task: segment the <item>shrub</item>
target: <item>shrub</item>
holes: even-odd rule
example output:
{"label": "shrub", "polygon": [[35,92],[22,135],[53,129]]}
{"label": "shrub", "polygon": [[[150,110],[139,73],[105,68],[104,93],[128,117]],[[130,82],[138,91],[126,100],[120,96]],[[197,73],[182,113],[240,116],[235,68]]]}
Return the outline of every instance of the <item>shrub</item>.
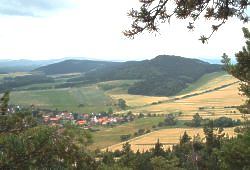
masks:
{"label": "shrub", "polygon": [[167,114],[164,121],[165,125],[168,126],[176,125],[177,122],[174,115],[172,114]]}
{"label": "shrub", "polygon": [[126,141],[130,139],[131,138],[131,134],[126,134],[128,135],[121,135],[120,138],[121,141]]}

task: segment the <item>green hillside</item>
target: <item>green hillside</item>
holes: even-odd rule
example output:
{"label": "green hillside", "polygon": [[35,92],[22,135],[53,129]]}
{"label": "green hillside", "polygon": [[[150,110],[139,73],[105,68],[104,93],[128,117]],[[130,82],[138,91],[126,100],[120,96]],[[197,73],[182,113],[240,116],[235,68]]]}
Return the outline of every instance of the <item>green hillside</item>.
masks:
{"label": "green hillside", "polygon": [[95,86],[90,86],[88,87],[75,88],[55,89],[43,90],[21,91],[16,91],[11,93],[10,102],[12,104],[17,104],[27,106],[34,105],[39,108],[53,109],[83,112],[105,111],[111,106],[112,102],[111,98],[105,94],[102,90],[100,90]]}
{"label": "green hillside", "polygon": [[222,71],[221,72],[217,72],[206,74],[199,79],[193,83],[188,85],[188,87],[184,89],[179,93],[177,94],[181,95],[184,94],[189,93],[200,88],[201,87],[206,84],[213,79],[226,75],[229,75],[226,72]]}
{"label": "green hillside", "polygon": [[78,82],[93,83],[105,81],[118,80],[143,80],[132,85],[128,90],[128,93],[132,94],[154,96],[170,96],[176,94],[188,86],[188,84],[193,83],[205,74],[220,71],[222,66],[207,63],[200,60],[194,59],[185,58],[177,56],[171,56],[163,55],[155,58],[151,60],[137,61],[127,62],[113,66],[107,67],[90,72],[80,77],[68,80],[69,82],[74,83]]}
{"label": "green hillside", "polygon": [[[115,110],[115,106],[111,106],[114,102],[109,95],[121,95],[122,99],[123,94],[127,95],[129,86],[130,88],[135,83],[140,82],[140,80],[119,80],[102,82],[88,86],[83,86],[71,88],[54,88],[56,84],[64,83],[65,80],[62,80],[59,76],[55,83],[46,83],[29,85],[17,88],[18,91],[11,91],[11,104],[17,104],[27,106],[33,104],[37,107],[42,108],[53,109],[66,110],[80,112],[90,112],[107,111],[109,107],[113,107]],[[188,88],[182,91],[182,93],[187,93],[196,90],[209,84],[216,79],[223,81],[223,77],[227,75],[223,72],[216,72],[214,73],[206,74],[199,79],[194,83],[189,84]],[[32,90],[32,89],[40,88],[44,90]]]}
{"label": "green hillside", "polygon": [[97,69],[104,68],[108,66],[112,66],[120,63],[112,62],[100,61],[82,60],[66,60],[61,62],[52,64],[35,69],[33,72],[41,72],[47,75],[61,74],[78,73],[84,73],[90,71],[96,70]]}

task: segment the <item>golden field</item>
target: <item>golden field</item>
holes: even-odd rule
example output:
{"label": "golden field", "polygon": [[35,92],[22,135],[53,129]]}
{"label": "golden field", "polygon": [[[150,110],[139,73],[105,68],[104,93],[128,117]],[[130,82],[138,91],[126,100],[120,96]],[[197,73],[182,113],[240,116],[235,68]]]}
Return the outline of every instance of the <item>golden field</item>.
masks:
{"label": "golden field", "polygon": [[134,107],[141,106],[153,103],[154,102],[156,102],[169,99],[168,97],[162,97],[146,96],[138,95],[122,94],[117,94],[119,95],[112,94],[114,95],[110,95],[113,99],[117,100],[121,98],[125,100],[128,106]]}
{"label": "golden field", "polygon": [[[229,84],[236,82],[238,80],[227,74],[223,74],[202,84],[198,85],[192,92],[176,96],[170,97],[163,97],[145,96],[125,94],[114,94],[110,96],[114,99],[118,99],[121,98],[125,100],[128,105],[133,108],[129,109],[135,114],[144,113],[167,114],[173,112],[177,112],[181,111],[183,113],[177,118],[180,120],[191,120],[193,115],[198,112],[203,118],[209,118],[214,119],[222,116],[226,116],[230,117],[234,119],[242,119],[241,115],[237,109],[228,107],[241,105],[244,101],[244,97],[240,95],[238,91],[239,85],[238,83],[230,85],[230,86],[217,90],[179,100],[169,102],[168,100],[172,98],[179,97],[189,94],[199,93]],[[153,102],[158,102],[160,101],[163,103],[152,105]]]}
{"label": "golden field", "polygon": [[[165,129],[153,132],[127,141],[131,145],[131,149],[135,152],[138,150],[141,152],[148,150],[154,147],[154,145],[157,141],[159,138],[160,143],[164,144],[163,146],[165,150],[166,149],[170,148],[175,144],[179,143],[179,140],[185,131],[189,134],[188,135],[192,137],[198,134],[199,134],[202,140],[204,137],[203,129],[201,128],[172,128],[170,129]],[[122,149],[122,145],[126,142],[121,142],[123,143],[116,144],[104,149],[107,149],[111,151],[120,150]],[[229,135],[231,137],[237,134],[234,133],[234,128],[225,128],[224,131],[225,135]]]}
{"label": "golden field", "polygon": [[[242,119],[242,114],[233,106],[238,106],[244,103],[245,98],[239,94],[238,87],[239,89],[239,83],[236,83],[238,80],[227,74],[218,74],[213,78],[204,78],[202,81],[192,84],[190,88],[185,90],[180,94],[176,96],[168,97],[158,97],[144,96],[124,94],[114,94],[110,96],[114,99],[123,98],[131,108],[129,109],[135,114],[141,113],[145,113],[166,114],[176,112],[181,112],[181,114],[177,116],[177,120],[192,120],[194,114],[198,112],[203,118],[215,119],[224,116],[226,116],[236,120],[237,119]],[[166,149],[179,142],[180,137],[186,130],[190,136],[195,136],[193,135],[200,134],[202,138],[204,136],[202,128],[187,128],[182,127],[178,128],[173,128],[155,131],[145,135],[129,140],[133,151],[144,151],[152,148],[159,138],[161,143],[164,143],[164,148]],[[188,94],[201,93],[208,90],[212,90],[212,91],[208,92],[183,99],[169,101],[169,99],[174,98],[179,98]],[[107,147],[110,150],[121,149],[124,142]],[[233,129],[235,128],[224,128],[225,132],[230,136],[235,135]],[[227,85],[229,85],[218,90],[214,90],[212,89]],[[161,102],[157,104],[152,104],[153,102],[157,102],[161,101]]]}
{"label": "golden field", "polygon": [[[224,107],[237,106],[241,105],[244,101],[244,97],[243,97],[238,94],[238,90],[239,84],[235,84],[228,87],[215,91],[184,99],[171,102],[166,102],[161,104],[153,105],[148,106],[134,109],[133,111],[136,112],[144,112],[149,113],[149,112],[162,114],[163,113],[168,113],[178,111],[180,111],[184,114],[180,115],[179,119],[184,120],[191,120],[193,115],[198,112],[204,118],[214,118],[219,117],[224,115],[225,116],[231,117],[235,119],[237,119],[241,118],[241,115],[237,109],[231,108],[226,108]],[[199,109],[202,107],[204,109]]]}

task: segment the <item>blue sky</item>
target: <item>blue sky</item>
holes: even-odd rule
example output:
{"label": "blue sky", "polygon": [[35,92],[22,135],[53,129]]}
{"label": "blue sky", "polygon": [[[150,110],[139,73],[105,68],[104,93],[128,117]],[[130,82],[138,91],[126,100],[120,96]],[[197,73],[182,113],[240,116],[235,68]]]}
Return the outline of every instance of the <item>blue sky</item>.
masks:
{"label": "blue sky", "polygon": [[123,36],[122,31],[129,27],[131,21],[126,15],[129,10],[138,5],[137,0],[108,0],[102,1],[84,0],[1,0],[0,5],[0,59],[47,59],[51,59],[69,57],[84,57],[105,60],[134,60],[149,59],[161,54],[177,55],[186,57],[197,58],[218,58],[225,52],[231,56],[235,53],[240,50],[244,43],[243,35],[241,31],[242,26],[248,27],[236,19],[229,20],[211,39],[208,44],[203,45],[198,40],[200,35],[209,33],[210,29],[209,23],[202,20],[198,21],[195,31],[189,32],[186,28],[188,21],[181,21],[172,20],[170,24],[162,24],[160,34],[151,34],[145,33],[138,36],[133,40],[128,39]]}

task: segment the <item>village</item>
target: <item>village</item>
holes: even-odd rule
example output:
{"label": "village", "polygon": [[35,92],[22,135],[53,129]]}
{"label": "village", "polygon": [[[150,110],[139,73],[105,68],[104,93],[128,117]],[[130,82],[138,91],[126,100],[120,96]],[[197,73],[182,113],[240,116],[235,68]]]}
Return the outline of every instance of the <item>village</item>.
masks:
{"label": "village", "polygon": [[105,112],[99,113],[79,113],[63,112],[59,112],[55,114],[48,113],[43,115],[43,123],[48,125],[55,126],[62,126],[67,123],[69,123],[77,125],[82,127],[85,129],[89,129],[97,125],[108,125],[113,126],[111,125],[119,124],[127,122],[132,121],[134,120],[134,116],[131,114],[129,114],[121,116],[109,114]]}
{"label": "village", "polygon": [[35,108],[34,106],[26,107],[20,106],[10,105],[8,109],[9,114],[10,113],[15,113],[20,111],[24,111],[31,112],[33,117],[36,117],[40,119],[39,123],[44,124],[50,126],[57,126],[62,127],[66,124],[76,125],[81,127],[85,129],[90,129],[90,131],[93,126],[113,126],[117,124],[120,124],[132,121],[135,119],[135,115],[133,115],[131,111],[126,114],[115,114],[107,112],[93,113],[80,113],[64,111],[41,109]]}

